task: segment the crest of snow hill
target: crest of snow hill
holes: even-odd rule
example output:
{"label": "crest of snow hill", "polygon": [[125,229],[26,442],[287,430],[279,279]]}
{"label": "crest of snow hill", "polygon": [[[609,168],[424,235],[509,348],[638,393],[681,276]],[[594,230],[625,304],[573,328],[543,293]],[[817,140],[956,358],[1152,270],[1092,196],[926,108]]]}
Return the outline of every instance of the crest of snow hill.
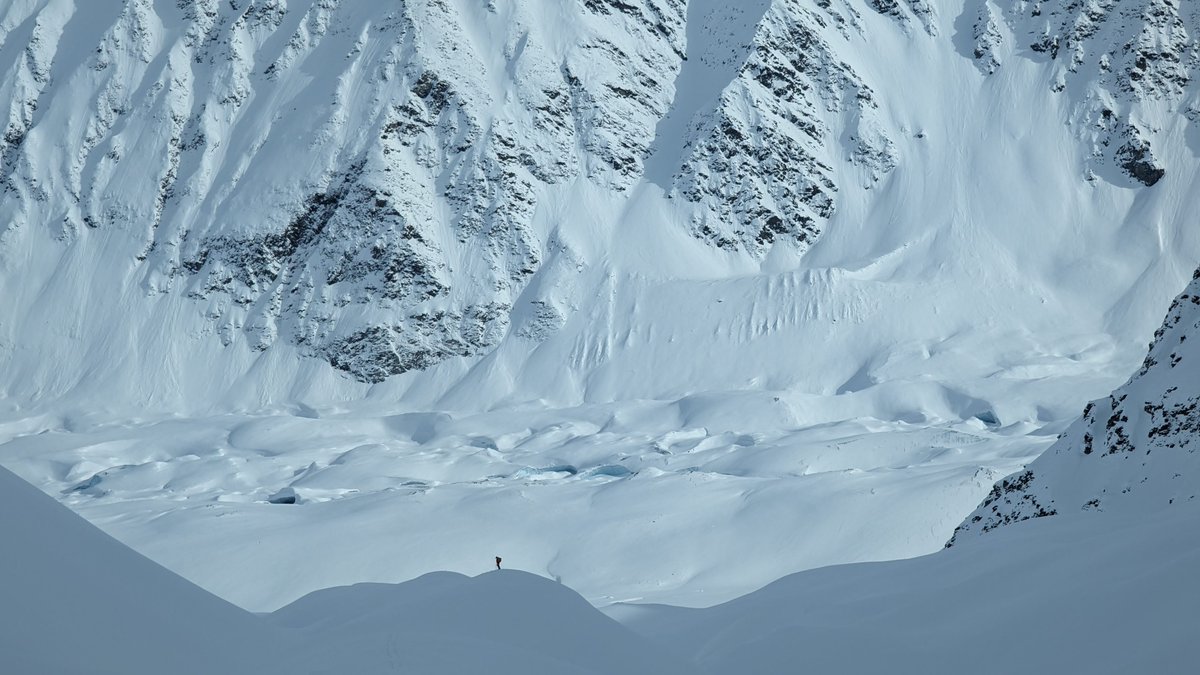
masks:
{"label": "crest of snow hill", "polygon": [[1197,479],[1200,474],[1200,352],[1200,268],[1187,288],[1174,301],[1162,326],[1156,332],[1143,366],[1129,381],[1106,398],[1088,403],[1082,416],[1057,443],[1024,470],[997,483],[985,501],[956,530],[948,548],[967,535],[986,532],[1005,525],[1029,519],[1079,511],[1149,512],[1181,503],[1194,502],[1200,492]]}
{"label": "crest of snow hill", "polygon": [[[425,0],[373,3],[338,0],[111,0],[71,4],[13,0],[0,9],[0,93],[9,103],[0,114],[1,241],[53,236],[64,246],[97,239],[134,268],[131,278],[151,295],[172,294],[193,300],[225,345],[240,341],[260,351],[283,339],[365,383],[487,350],[508,334],[514,305],[551,256],[574,256],[554,233],[582,225],[538,221],[539,204],[599,192],[620,203],[639,183],[656,182],[685,216],[670,225],[716,247],[757,260],[782,241],[801,251],[813,243],[836,210],[846,170],[879,182],[900,163],[892,128],[870,83],[850,65],[867,35],[861,7],[894,19],[905,32],[920,24],[924,39],[943,39],[936,4],[923,0],[762,0],[728,7],[699,0],[595,0],[465,3]],[[1176,110],[1196,70],[1200,14],[1176,0],[1040,2],[967,1],[975,60],[989,74],[1014,53],[1056,62],[1053,89],[1072,97],[1097,177],[1153,185],[1166,171],[1153,152],[1155,111]],[[716,97],[682,110],[687,84],[722,75]],[[661,158],[666,175],[648,176],[647,160],[666,147],[679,153]],[[676,145],[661,124],[671,112],[683,116]],[[563,317],[551,316],[525,338],[543,339]]]}

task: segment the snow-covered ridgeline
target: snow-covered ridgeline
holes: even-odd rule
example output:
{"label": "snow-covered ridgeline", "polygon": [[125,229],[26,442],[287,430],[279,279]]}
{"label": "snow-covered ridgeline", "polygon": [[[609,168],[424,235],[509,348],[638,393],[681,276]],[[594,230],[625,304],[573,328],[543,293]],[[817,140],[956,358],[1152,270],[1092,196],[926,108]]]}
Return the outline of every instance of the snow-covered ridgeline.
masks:
{"label": "snow-covered ridgeline", "polygon": [[[516,570],[491,571],[473,578],[446,572],[428,574],[403,584],[365,584],[320,590],[268,615],[254,615],[224,602],[131,551],[0,468],[0,538],[7,554],[0,558],[0,668],[21,673],[156,675],[160,673],[340,672],[391,673],[408,668],[430,673],[494,672],[649,673],[777,673],[801,664],[830,671],[918,670],[935,673],[1008,673],[1014,661],[993,655],[998,640],[1020,655],[1021,667],[1037,671],[1186,673],[1193,662],[1189,638],[1197,629],[1194,604],[1200,548],[1191,533],[1195,503],[1148,522],[1138,518],[1048,519],[1006,529],[977,543],[915,559],[832,567],[791,575],[734,601],[706,609],[631,604],[608,609],[625,627],[604,616],[562,583]],[[1120,641],[1096,634],[1098,623],[1124,637]]]}
{"label": "snow-covered ridgeline", "polygon": [[1189,285],[1173,303],[1161,328],[1157,331],[1142,368],[1111,395],[1088,404],[1082,416],[1057,443],[1024,470],[997,483],[988,498],[957,529],[947,547],[964,537],[1028,519],[1082,511],[1114,511],[1126,513],[1149,513],[1178,504],[1193,502],[1200,493],[1200,362],[1200,269]]}
{"label": "snow-covered ridgeline", "polygon": [[509,570],[473,578],[442,572],[400,585],[365,584],[316,592],[271,615],[254,615],[213,596],[122,545],[0,467],[0,538],[6,550],[0,562],[0,669],[7,673],[155,675],[166,672],[188,674],[279,672],[312,673],[326,672],[393,673],[399,668],[441,673],[473,672],[686,673],[681,663],[596,611],[571,590],[548,579]]}

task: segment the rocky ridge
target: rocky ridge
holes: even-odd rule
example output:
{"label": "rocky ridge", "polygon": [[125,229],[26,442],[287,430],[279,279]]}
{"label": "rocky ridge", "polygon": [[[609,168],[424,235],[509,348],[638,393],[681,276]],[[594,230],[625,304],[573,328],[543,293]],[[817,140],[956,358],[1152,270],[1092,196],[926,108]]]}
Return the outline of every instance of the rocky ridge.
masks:
{"label": "rocky ridge", "polygon": [[997,483],[985,501],[956,530],[947,547],[964,538],[1028,519],[1084,511],[1152,511],[1194,501],[1200,493],[1200,336],[1200,270],[1196,271],[1189,286],[1176,298],[1150,346],[1144,363],[1128,382],[1107,397],[1087,404],[1082,417],[1055,444],[1024,470]]}
{"label": "rocky ridge", "polygon": [[722,91],[715,111],[696,120],[688,140],[686,157],[674,180],[674,195],[698,206],[692,219],[693,234],[720,247],[761,255],[777,241],[786,239],[803,249],[813,243],[836,208],[839,177],[834,168],[834,138],[844,138],[853,162],[867,166],[876,181],[897,165],[897,151],[879,118],[879,104],[871,89],[840,55],[851,32],[863,30],[858,12],[848,3],[820,3],[815,9],[795,0],[774,2],[764,15],[735,80]]}

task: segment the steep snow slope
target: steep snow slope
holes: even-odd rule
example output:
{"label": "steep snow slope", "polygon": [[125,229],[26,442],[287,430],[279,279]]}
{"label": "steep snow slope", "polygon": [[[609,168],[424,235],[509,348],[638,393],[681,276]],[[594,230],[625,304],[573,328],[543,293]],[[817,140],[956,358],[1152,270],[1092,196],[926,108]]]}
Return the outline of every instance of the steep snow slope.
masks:
{"label": "steep snow slope", "polygon": [[5,552],[0,558],[0,670],[9,673],[109,674],[160,673],[268,672],[288,646],[282,635],[250,614],[207,593],[123,546],[6,470],[0,468],[0,544]]}
{"label": "steep snow slope", "polygon": [[1081,417],[1052,448],[1022,471],[999,482],[984,503],[957,529],[950,545],[962,538],[1026,519],[1083,511],[1110,511],[1139,514],[1147,519],[1176,504],[1194,503],[1200,491],[1197,481],[1200,474],[1196,452],[1200,443],[1200,269],[1188,286],[1174,301],[1161,328],[1156,333],[1143,366],[1123,385],[1106,398],[1088,403]]}
{"label": "steep snow slope", "polygon": [[[533,223],[536,204],[547,186],[581,180],[616,191],[636,177],[681,57],[682,9],[677,3],[563,5],[551,2],[483,6],[477,3],[217,2],[170,4],[136,0],[78,4],[61,1],[8,3],[3,20],[11,105],[4,148],[6,185],[2,201],[12,274],[28,263],[46,263],[76,278],[57,281],[77,291],[81,280],[100,284],[143,312],[165,311],[170,340],[200,329],[209,341],[262,353],[282,334],[284,342],[366,382],[492,347],[506,331],[512,304],[541,262],[548,234]],[[72,368],[45,384],[58,391],[73,386],[82,373]],[[24,279],[34,305],[56,279]],[[109,329],[119,337],[139,333],[137,325]],[[188,360],[153,353],[171,367]]]}

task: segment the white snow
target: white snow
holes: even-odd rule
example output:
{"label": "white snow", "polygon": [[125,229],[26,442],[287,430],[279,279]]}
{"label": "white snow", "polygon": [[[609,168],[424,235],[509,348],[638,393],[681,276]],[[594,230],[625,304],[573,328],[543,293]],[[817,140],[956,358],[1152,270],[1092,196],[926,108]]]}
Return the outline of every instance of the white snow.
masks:
{"label": "white snow", "polygon": [[1029,521],[928,556],[900,561],[838,566],[791,575],[733,602],[703,610],[648,606],[621,606],[608,611],[651,639],[695,657],[698,672],[779,673],[801,668],[815,672],[1010,673],[1014,672],[1187,673],[1195,669],[1193,639],[1200,625],[1195,609],[1200,593],[1195,571],[1200,564],[1200,539],[1194,525],[1200,513],[1194,505],[1158,516],[1075,516]]}
{"label": "white snow", "polygon": [[[72,508],[147,555],[219,595],[256,611],[270,611],[312,590],[364,581],[397,582],[439,569],[475,574],[490,555],[500,554],[519,568],[561,580],[598,605],[631,598],[703,606],[734,597],[790,572],[850,560],[903,558],[938,549],[998,478],[1015,470],[1052,441],[1052,436],[1026,434],[1021,425],[990,429],[979,420],[939,425],[861,419],[786,429],[792,407],[768,397],[728,394],[693,397],[673,405],[650,402],[559,410],[500,411],[459,417],[431,414],[372,416],[350,413],[145,420],[136,427],[62,420],[69,428],[18,437],[3,446],[7,465],[46,486]],[[295,490],[297,505],[267,503],[284,489]],[[281,568],[279,560],[302,560]]]}
{"label": "white snow", "polygon": [[[484,670],[495,673],[684,673],[678,661],[603,615],[570,590],[550,580],[507,570],[470,578],[450,573],[431,574],[395,587],[366,584],[320,591],[265,617],[253,615],[212,596],[121,545],[5,470],[0,468],[0,538],[6,551],[0,562],[0,662],[4,672],[31,675],[134,675],[240,673],[393,673],[398,670],[456,673]],[[301,560],[278,558],[277,567],[302,564]]]}
{"label": "white snow", "polygon": [[[630,628],[618,625],[560,583],[516,570],[492,571],[472,578],[449,572],[432,573],[399,585],[363,584],[317,591],[269,615],[251,615],[211,596],[129,550],[0,468],[0,535],[7,553],[0,561],[0,662],[9,673],[153,675],[159,673],[388,673],[403,670],[432,673],[611,673],[782,672],[797,668],[844,672],[1006,673],[1018,668],[1034,672],[1187,673],[1192,664],[1191,639],[1200,625],[1193,608],[1200,595],[1194,572],[1200,562],[1200,540],[1191,525],[1200,514],[1192,504],[1151,519],[1109,514],[1035,519],[929,556],[893,562],[837,566],[791,575],[741,599],[706,609],[617,604],[607,610]],[[278,568],[304,564],[302,559],[279,558]]]}
{"label": "white snow", "polygon": [[[1087,666],[1171,671],[1185,657],[1171,640],[1196,627],[1174,602],[1195,599],[1192,509],[1024,524],[923,559],[850,566],[935,553],[998,481],[1097,420],[1071,427],[1087,401],[1106,396],[1136,368],[1155,327],[1200,260],[1196,9],[1184,1],[1068,4],[908,0],[887,16],[864,0],[434,2],[11,0],[0,12],[0,292],[0,464],[196,588],[70,518],[0,470],[0,521],[21,558],[0,554],[4,654],[20,654],[17,671],[237,672],[229,663],[345,667],[479,670],[478,645],[503,643],[511,670],[660,670],[692,657],[715,672],[784,669],[807,658],[817,665],[937,664],[948,672],[1002,670],[1010,649],[1060,671],[1063,655],[1087,651]],[[792,179],[835,181],[832,214],[815,219],[816,241],[704,238],[703,222],[734,228],[749,207],[785,208]],[[1109,468],[1055,489],[1069,505],[1140,478]],[[1115,152],[1143,140],[1166,175],[1149,188],[1121,169]],[[287,228],[340,199],[312,240],[288,251]],[[1177,466],[1165,463],[1130,503],[1157,505]],[[660,642],[651,648],[588,609],[568,588]],[[376,352],[346,347],[370,328],[385,332]],[[1068,30],[1060,57],[1029,45]],[[419,628],[424,615],[437,634],[387,634],[382,624]],[[1129,633],[1127,656],[1091,619]],[[494,554],[528,574],[484,574]],[[1161,48],[1179,56],[1137,66],[1139,50]],[[474,621],[514,604],[522,622]],[[608,652],[578,645],[586,634],[625,646]],[[704,145],[723,119],[730,121],[727,145]],[[782,138],[800,139],[792,156],[774,155]],[[705,188],[689,202],[680,182]]]}
{"label": "white snow", "polygon": [[0,621],[0,669],[7,673],[59,675],[165,673],[267,672],[286,647],[277,633],[254,616],[203,591],[120,544],[6,470],[0,469]]}

